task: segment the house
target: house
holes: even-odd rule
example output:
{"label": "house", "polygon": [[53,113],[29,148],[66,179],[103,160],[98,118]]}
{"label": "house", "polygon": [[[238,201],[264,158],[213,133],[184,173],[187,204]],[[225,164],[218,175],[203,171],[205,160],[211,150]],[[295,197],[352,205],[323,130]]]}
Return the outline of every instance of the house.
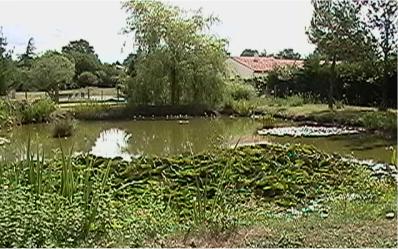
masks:
{"label": "house", "polygon": [[270,71],[278,67],[285,66],[291,66],[295,65],[299,67],[303,66],[303,60],[277,59],[273,57],[261,57],[256,56],[252,57],[231,57],[227,59],[227,64],[231,74],[235,76],[237,75],[244,79],[253,78],[257,76],[266,75]]}

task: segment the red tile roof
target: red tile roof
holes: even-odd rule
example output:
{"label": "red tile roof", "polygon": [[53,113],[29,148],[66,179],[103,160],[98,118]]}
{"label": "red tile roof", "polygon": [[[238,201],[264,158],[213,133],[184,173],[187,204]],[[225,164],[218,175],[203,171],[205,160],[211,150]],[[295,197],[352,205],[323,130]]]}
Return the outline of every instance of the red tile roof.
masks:
{"label": "red tile roof", "polygon": [[251,69],[255,72],[265,72],[270,71],[279,66],[293,65],[302,66],[303,64],[303,60],[294,60],[282,59],[278,59],[271,57],[232,57],[232,59],[247,67]]}

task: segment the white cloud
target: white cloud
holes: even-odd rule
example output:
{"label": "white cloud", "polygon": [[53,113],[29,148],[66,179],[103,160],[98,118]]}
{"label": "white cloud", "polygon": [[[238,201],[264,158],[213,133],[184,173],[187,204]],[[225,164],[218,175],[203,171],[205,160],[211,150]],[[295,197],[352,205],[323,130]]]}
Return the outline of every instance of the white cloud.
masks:
{"label": "white cloud", "polygon": [[[39,53],[48,49],[60,49],[71,40],[83,38],[87,40],[92,44],[102,60],[110,62],[117,60],[123,60],[132,49],[132,38],[120,35],[120,31],[124,27],[126,14],[121,8],[120,1],[116,0],[91,0],[79,1],[75,0],[65,1],[56,0],[50,1],[14,1],[0,0],[0,25],[8,39],[10,47],[15,47],[15,52],[20,53],[24,50],[29,37],[34,36],[35,44]],[[291,0],[287,1],[203,1],[193,1],[171,0],[167,1],[186,9],[196,9],[202,7],[205,13],[213,13],[221,18],[222,23],[214,27],[214,31],[220,36],[228,38],[230,42],[229,49],[234,55],[239,54],[244,48],[265,49],[269,52],[276,52],[284,48],[293,48],[303,54],[307,54],[313,50],[313,46],[308,43],[304,27],[309,25],[312,11],[310,1]],[[125,41],[127,45],[122,54],[121,51]]]}

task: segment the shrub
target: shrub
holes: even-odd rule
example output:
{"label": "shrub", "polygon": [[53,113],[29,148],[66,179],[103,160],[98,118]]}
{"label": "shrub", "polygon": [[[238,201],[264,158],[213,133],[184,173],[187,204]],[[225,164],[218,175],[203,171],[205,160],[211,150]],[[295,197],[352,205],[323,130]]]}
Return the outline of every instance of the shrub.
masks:
{"label": "shrub", "polygon": [[257,103],[255,101],[239,100],[237,101],[233,101],[232,104],[232,108],[238,115],[243,116],[251,116],[257,107]]}
{"label": "shrub", "polygon": [[107,113],[111,110],[112,106],[108,104],[95,102],[96,101],[89,101],[91,102],[82,103],[78,105],[77,104],[74,108],[75,117],[78,119],[87,119],[92,120],[102,116],[106,113]]}
{"label": "shrub", "polygon": [[72,118],[71,117],[67,117],[63,119],[58,119],[54,122],[53,133],[53,137],[57,137],[59,138],[64,137],[68,137],[72,136],[74,129],[74,122]]}
{"label": "shrub", "polygon": [[300,106],[304,105],[305,102],[303,97],[300,95],[291,95],[293,96],[288,96],[286,99],[286,101],[287,105],[293,107]]}
{"label": "shrub", "polygon": [[257,93],[255,89],[252,85],[246,83],[234,82],[230,82],[232,83],[227,83],[226,90],[227,98],[231,98],[234,100],[249,100],[253,98],[257,95]]}
{"label": "shrub", "polygon": [[17,121],[16,112],[17,114],[17,109],[15,104],[9,101],[4,100],[0,100],[0,126],[9,126],[15,124]]}
{"label": "shrub", "polygon": [[89,86],[96,86],[98,84],[98,80],[99,81],[97,76],[90,72],[82,72],[78,77],[78,81],[81,87]]}
{"label": "shrub", "polygon": [[396,114],[386,111],[388,112],[368,112],[362,115],[359,120],[362,125],[367,128],[372,129],[380,129],[387,130],[396,131],[397,127],[397,118]]}
{"label": "shrub", "polygon": [[26,102],[21,106],[21,118],[22,118],[21,122],[23,123],[42,122],[49,121],[50,117],[50,114],[56,110],[55,104],[51,99],[47,98],[43,99],[41,99],[37,100],[30,104]]}
{"label": "shrub", "polygon": [[55,103],[48,98],[37,100],[31,103],[26,101],[20,101],[0,100],[0,126],[9,126],[24,123],[30,123],[43,122],[50,121],[50,116],[56,109]]}

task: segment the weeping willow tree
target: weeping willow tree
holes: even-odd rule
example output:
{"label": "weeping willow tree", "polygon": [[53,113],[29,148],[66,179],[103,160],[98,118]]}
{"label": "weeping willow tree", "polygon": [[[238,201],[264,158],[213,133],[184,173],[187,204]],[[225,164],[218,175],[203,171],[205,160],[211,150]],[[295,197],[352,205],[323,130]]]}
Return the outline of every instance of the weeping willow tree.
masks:
{"label": "weeping willow tree", "polygon": [[200,104],[213,105],[220,101],[224,87],[225,62],[226,56],[225,49],[226,41],[210,34],[210,27],[219,20],[212,16],[204,16],[200,10],[188,12],[176,7],[157,1],[132,0],[123,4],[124,9],[128,12],[126,33],[134,33],[135,44],[140,52],[136,61],[134,76],[128,82],[128,93],[130,102],[135,104],[158,105]]}

